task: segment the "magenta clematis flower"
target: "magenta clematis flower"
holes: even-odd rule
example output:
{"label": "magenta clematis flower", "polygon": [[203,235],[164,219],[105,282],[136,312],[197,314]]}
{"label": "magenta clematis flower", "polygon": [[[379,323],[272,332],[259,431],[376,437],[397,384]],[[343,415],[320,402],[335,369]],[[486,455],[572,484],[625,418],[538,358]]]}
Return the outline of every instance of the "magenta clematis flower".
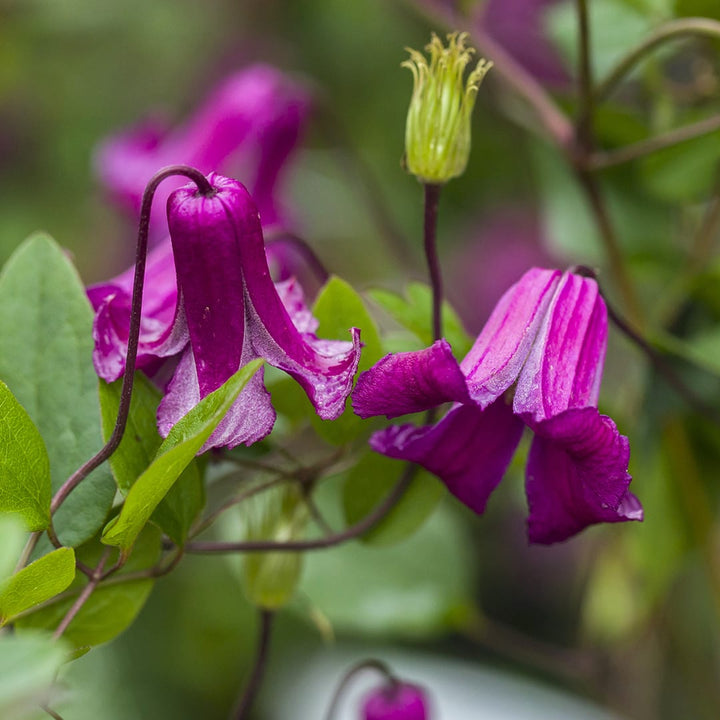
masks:
{"label": "magenta clematis flower", "polygon": [[[597,404],[607,339],[607,310],[594,280],[572,273],[534,268],[529,271],[503,295],[468,355],[458,364],[447,341],[441,339],[425,350],[387,356],[360,377],[353,395],[354,411],[363,418],[383,414],[390,418],[429,409],[447,401],[454,403],[448,413],[434,425],[419,427],[411,425],[393,426],[372,435],[372,448],[386,456],[416,462],[441,478],[454,495],[476,512],[483,513],[490,494],[503,477],[526,425],[535,433],[526,469],[526,490],[529,506],[528,530],[530,542],[549,543],[565,540],[592,523],[642,520],[642,506],[629,489],[629,444],[610,418],[598,413]],[[512,401],[506,392],[515,385]]]}
{"label": "magenta clematis flower", "polygon": [[[298,141],[309,106],[309,94],[279,71],[267,65],[258,64],[229,76],[212,92],[207,100],[184,126],[170,130],[155,120],[147,121],[104,142],[98,149],[95,160],[98,175],[115,199],[136,219],[147,182],[160,168],[174,164],[187,164],[205,172],[217,170],[243,178],[256,201],[266,228],[280,220],[281,213],[276,204],[276,188],[281,172]],[[166,181],[158,191],[151,229],[155,238],[160,239],[166,235],[164,209],[166,198],[184,182],[179,179]]]}
{"label": "magenta clematis flower", "polygon": [[429,716],[427,699],[423,690],[418,686],[404,682],[393,685],[387,685],[373,690],[365,697],[362,707],[362,720],[427,720]]}
{"label": "magenta clematis flower", "polygon": [[[180,299],[170,337],[189,340],[158,410],[158,428],[164,436],[181,417],[250,360],[260,357],[293,377],[304,388],[321,419],[335,419],[342,413],[358,364],[360,352],[359,330],[351,328],[351,342],[318,339],[313,333],[318,324],[304,304],[300,288],[291,279],[276,286],[270,278],[258,210],[247,190],[237,181],[213,174],[207,177],[217,193],[208,198],[199,193],[194,183],[174,191],[168,201],[168,220]],[[263,382],[263,372],[257,372],[204,448],[250,444],[265,437],[271,430],[276,416]]]}

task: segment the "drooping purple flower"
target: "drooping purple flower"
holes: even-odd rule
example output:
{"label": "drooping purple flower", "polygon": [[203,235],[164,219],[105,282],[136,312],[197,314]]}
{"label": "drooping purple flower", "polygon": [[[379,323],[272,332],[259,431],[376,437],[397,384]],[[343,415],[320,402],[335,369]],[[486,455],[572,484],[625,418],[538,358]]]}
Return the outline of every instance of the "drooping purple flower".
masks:
{"label": "drooping purple flower", "polygon": [[[276,286],[270,277],[257,207],[245,188],[237,181],[213,174],[208,178],[216,192],[211,198],[199,194],[194,183],[174,191],[168,201],[168,219],[180,298],[172,335],[179,336],[182,328],[190,339],[158,410],[158,428],[164,436],[181,417],[250,360],[259,357],[290,375],[304,388],[321,419],[335,419],[343,412],[360,356],[359,329],[350,329],[352,342],[319,339],[313,334],[318,324],[304,304],[301,291],[292,279]],[[252,443],[268,435],[276,417],[263,382],[263,373],[258,371],[204,448]]]}
{"label": "drooping purple flower", "polygon": [[365,698],[362,705],[362,720],[429,720],[428,702],[424,691],[416,685],[403,682],[394,684],[388,684],[370,691]]}
{"label": "drooping purple flower", "polygon": [[[526,470],[526,489],[529,505],[528,525],[530,542],[549,543],[564,540],[593,523],[642,519],[642,506],[628,488],[631,478],[627,470],[630,450],[627,438],[619,434],[613,420],[597,412],[597,404],[607,339],[607,310],[594,280],[573,273],[533,268],[503,295],[468,355],[458,365],[445,339],[424,350],[387,356],[360,377],[353,395],[354,411],[363,418],[381,414],[392,417],[426,410],[448,401],[455,404],[437,424],[421,427],[410,425],[393,426],[372,435],[371,447],[387,456],[416,462],[441,478],[453,494],[477,513],[483,513],[490,494],[503,477],[526,425],[535,433]],[[511,402],[507,394],[514,384],[515,392]]]}
{"label": "drooping purple flower", "polygon": [[[98,175],[116,201],[137,219],[144,190],[151,177],[165,165],[186,164],[205,172],[218,171],[242,178],[251,191],[259,209],[265,227],[275,224],[282,216],[277,204],[276,187],[282,170],[298,141],[309,106],[308,93],[272,66],[257,64],[229,76],[211,92],[207,100],[184,125],[172,130],[156,120],[148,120],[105,141],[98,149],[95,160]],[[166,198],[184,181],[165,181],[157,193],[151,231],[158,241],[166,235],[164,211]]]}

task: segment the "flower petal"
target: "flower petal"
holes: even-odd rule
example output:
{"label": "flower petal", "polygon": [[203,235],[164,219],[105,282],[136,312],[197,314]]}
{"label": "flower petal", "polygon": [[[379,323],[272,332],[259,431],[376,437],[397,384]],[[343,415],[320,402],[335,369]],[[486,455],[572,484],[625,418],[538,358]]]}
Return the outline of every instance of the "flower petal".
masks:
{"label": "flower petal", "polygon": [[479,514],[483,512],[490,494],[503,477],[522,434],[523,426],[502,398],[483,410],[471,405],[456,405],[434,426],[416,427],[411,425],[393,426],[372,435],[369,444],[376,451],[389,457],[416,462],[439,477],[459,500]]}
{"label": "flower petal", "polygon": [[425,410],[450,401],[470,403],[466,383],[448,342],[442,338],[428,348],[420,351],[391,354],[384,357],[371,368],[360,375],[352,395],[353,409],[362,418],[385,414],[389,418]]}
{"label": "flower petal", "polygon": [[566,272],[559,283],[529,356],[519,376],[514,401],[514,409],[517,414],[531,415],[536,422],[549,418],[566,410],[597,405],[607,340],[607,311],[595,280]]}
{"label": "flower petal", "polygon": [[472,348],[461,364],[472,399],[482,407],[486,407],[502,395],[516,380],[529,353],[561,275],[559,271],[533,268],[505,293],[498,303]]}
{"label": "flower petal", "polygon": [[591,524],[602,522],[618,522],[630,520],[642,520],[643,512],[639,501],[628,489],[631,479],[627,470],[630,452],[628,439],[619,433],[613,421],[592,407],[568,411],[548,420],[533,424],[536,436],[531,447],[527,466],[526,490],[530,512],[528,522],[529,538],[532,543],[551,543],[565,540]]}
{"label": "flower petal", "polygon": [[[211,94],[195,114],[185,125],[169,132],[152,121],[109,139],[99,148],[96,157],[97,173],[118,200],[136,216],[139,211],[143,192],[148,181],[162,167],[174,164],[188,164],[205,172],[221,169],[243,177],[251,188],[266,225],[277,221],[279,213],[275,203],[275,190],[281,169],[297,143],[309,104],[307,93],[277,70],[267,65],[257,64],[227,77]],[[171,192],[184,184],[186,180],[170,178],[157,189],[150,230],[155,237],[165,229],[164,206]]]}
{"label": "flower petal", "polygon": [[[222,447],[234,447],[242,443],[249,445],[262,439],[271,432],[276,416],[270,400],[270,395],[264,385],[264,371],[261,367],[252,377],[224,418],[205,444],[200,450],[200,454],[211,448]],[[160,435],[166,437],[173,426],[201,400],[200,390],[192,348],[188,347],[183,355],[158,409],[157,418]],[[253,359],[251,351],[239,361],[243,366]]]}
{"label": "flower petal", "polygon": [[[137,362],[138,369],[145,369],[157,358],[168,357],[181,351],[189,339],[182,314],[177,307],[177,291],[172,250],[169,239],[149,253],[146,268]],[[96,312],[93,325],[93,337],[95,341],[93,360],[97,375],[110,383],[124,373],[129,331],[134,267],[113,280],[87,288],[87,294]]]}
{"label": "flower petal", "polygon": [[352,342],[319,339],[310,332],[301,332],[292,321],[294,316],[305,330],[313,326],[297,288],[282,290],[292,307],[292,318],[270,277],[257,208],[246,189],[237,181],[211,174],[209,179],[217,193],[211,197],[202,197],[191,184],[173,193],[168,202],[168,215],[178,274],[202,397],[217,387],[238,369],[241,352],[245,357],[248,343],[252,348],[252,357],[261,357],[294,377],[305,390],[322,419],[335,419],[343,412],[360,356],[359,329],[350,329]]}

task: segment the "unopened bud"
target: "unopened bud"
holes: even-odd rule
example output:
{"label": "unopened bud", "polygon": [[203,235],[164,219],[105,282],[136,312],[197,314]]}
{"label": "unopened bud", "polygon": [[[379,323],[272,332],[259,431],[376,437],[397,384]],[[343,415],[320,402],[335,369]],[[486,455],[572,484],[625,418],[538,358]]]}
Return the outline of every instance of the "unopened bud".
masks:
{"label": "unopened bud", "polygon": [[373,690],[365,697],[362,708],[362,720],[429,720],[428,701],[424,691],[418,686],[402,682],[389,683]]}

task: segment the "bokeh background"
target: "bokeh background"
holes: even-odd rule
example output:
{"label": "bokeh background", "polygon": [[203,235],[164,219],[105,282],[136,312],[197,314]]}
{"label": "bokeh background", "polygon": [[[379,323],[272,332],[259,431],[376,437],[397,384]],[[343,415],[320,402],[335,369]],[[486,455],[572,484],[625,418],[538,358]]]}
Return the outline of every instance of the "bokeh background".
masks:
{"label": "bokeh background", "polygon": [[[560,547],[527,547],[520,456],[481,519],[447,498],[417,534],[389,547],[353,545],[308,557],[299,596],[280,618],[271,658],[271,671],[254,718],[285,718],[292,693],[331,696],[341,664],[383,648],[441,692],[456,693],[435,668],[455,668],[468,686],[475,671],[497,671],[580,698],[623,718],[716,718],[720,712],[720,535],[718,531],[719,429],[673,389],[643,353],[614,330],[600,404],[632,442],[633,490],[645,503],[645,523],[592,529]],[[133,253],[134,230],[105,196],[93,170],[93,152],[101,140],[153,113],[181,122],[225,74],[257,61],[267,61],[307,84],[316,100],[299,150],[282,188],[295,225],[330,269],[364,291],[377,286],[400,291],[409,280],[423,280],[421,187],[399,166],[412,77],[400,67],[405,46],[422,47],[437,24],[412,0],[211,0],[201,3],[184,0],[0,0],[0,259],[4,260],[29,233],[42,228],[67,248],[88,285],[126,268]],[[588,202],[563,156],[540,134],[531,110],[492,72],[479,95],[473,123],[473,149],[467,173],[442,192],[439,246],[449,294],[471,334],[478,331],[500,293],[531,264],[598,266],[608,293],[624,312]],[[720,266],[717,261],[720,130],[604,172],[599,176],[630,276],[646,317],[645,332],[675,373],[717,408],[720,400]],[[118,639],[75,662],[64,679],[66,720],[138,718],[225,718],[255,651],[255,621],[233,559],[190,557],[159,583],[134,625]],[[596,113],[597,144],[609,150],[720,112],[720,42],[693,36],[667,45],[644,62]],[[473,17],[484,11],[483,28],[518,59],[572,117],[575,110],[576,24],[574,2],[530,0],[457,1]],[[598,76],[662,22],[690,15],[720,16],[713,0],[594,0],[590,3],[594,66]],[[553,710],[536,701],[526,717],[596,717],[593,710]],[[482,690],[497,694],[498,683],[478,683],[466,717],[482,717]],[[301,678],[327,650],[338,664]],[[507,698],[533,691],[499,683]],[[338,504],[328,483],[328,511]]]}

